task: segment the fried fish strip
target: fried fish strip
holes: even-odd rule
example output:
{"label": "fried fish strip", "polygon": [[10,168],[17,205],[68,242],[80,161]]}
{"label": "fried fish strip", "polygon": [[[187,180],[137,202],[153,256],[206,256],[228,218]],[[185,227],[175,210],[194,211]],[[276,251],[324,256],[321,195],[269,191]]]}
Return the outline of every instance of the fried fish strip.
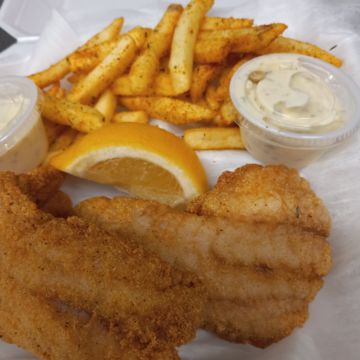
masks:
{"label": "fried fish strip", "polygon": [[324,238],[305,231],[298,227],[289,225],[270,226],[266,224],[255,224],[243,222],[232,222],[227,219],[216,217],[199,216],[175,210],[165,205],[150,201],[120,197],[116,197],[111,200],[106,198],[95,198],[86,200],[75,208],[75,212],[83,218],[86,210],[94,206],[98,208],[95,216],[87,217],[91,221],[105,225],[107,230],[124,231],[124,236],[136,236],[136,240],[158,254],[166,253],[166,261],[175,264],[181,260],[190,271],[198,263],[191,257],[215,257],[221,261],[241,267],[250,266],[254,268],[261,267],[273,269],[286,269],[290,271],[301,272],[305,276],[309,274],[324,275],[328,272],[331,264],[330,247]]}
{"label": "fried fish strip", "polygon": [[175,351],[171,347],[159,348],[154,343],[147,346],[136,341],[131,337],[131,333],[122,333],[118,326],[112,325],[95,315],[91,315],[83,311],[73,309],[56,301],[49,301],[33,295],[28,291],[18,285],[14,280],[7,276],[1,271],[0,280],[0,336],[3,340],[19,345],[41,359],[62,360],[85,360],[92,359],[115,360],[175,359],[179,359]]}
{"label": "fried fish strip", "polygon": [[289,224],[298,225],[312,232],[325,236],[329,235],[331,224],[330,216],[322,201],[312,191],[308,182],[299,176],[296,170],[291,170],[284,166],[263,166],[252,164],[240,168],[232,172],[224,172],[219,178],[215,188],[211,191],[197,198],[187,206],[187,210],[198,215],[209,215],[225,217],[240,221],[276,224]]}
{"label": "fried fish strip", "polygon": [[[252,190],[241,198],[236,191],[228,191],[225,185],[222,201],[230,200],[233,194],[234,200],[227,216],[219,210],[220,215],[214,211],[213,216],[184,213],[154,202],[117,197],[111,200],[104,198],[94,198],[81,203],[75,208],[75,213],[112,231],[138,242],[178,268],[190,270],[198,274],[204,283],[208,292],[208,298],[203,327],[214,331],[228,340],[251,343],[262,348],[290,334],[295,327],[302,326],[308,315],[308,305],[322,285],[322,276],[329,272],[331,265],[330,247],[324,236],[319,234],[318,229],[326,229],[329,219],[325,208],[306,182],[289,169],[273,167],[265,168],[252,166],[243,168],[244,176],[248,172],[255,177],[257,173],[261,180],[253,189],[251,183],[246,185]],[[290,211],[277,213],[279,207],[272,207],[264,212],[260,212],[268,205],[260,206],[257,214],[254,199],[268,199],[269,195],[276,196],[277,191],[286,198],[296,189],[301,195],[303,216],[312,215],[321,217],[313,220],[315,227],[309,225],[307,231],[298,223],[291,223]],[[248,206],[253,212],[243,220],[236,217],[236,208],[240,214],[242,206]],[[272,177],[268,173],[280,171],[278,182],[274,186]],[[310,206],[305,206],[310,199],[316,206],[315,210]],[[236,188],[236,179],[229,187]],[[207,194],[210,198],[215,189]],[[262,216],[263,222],[255,221]],[[288,186],[288,192],[282,192]],[[251,197],[253,191],[257,197]]]}
{"label": "fried fish strip", "polygon": [[146,253],[135,244],[113,235],[76,217],[65,219],[56,218],[38,209],[35,204],[20,190],[18,177],[11,173],[1,173],[0,178],[0,230],[2,235],[0,241],[1,252],[0,267],[31,293],[43,296],[49,299],[56,298],[74,307],[93,312],[110,321],[120,323],[123,329],[130,329],[135,338],[141,338],[144,343],[155,341],[160,344],[180,345],[192,339],[202,318],[202,288],[198,287],[196,277],[190,274],[180,272],[159,259]]}

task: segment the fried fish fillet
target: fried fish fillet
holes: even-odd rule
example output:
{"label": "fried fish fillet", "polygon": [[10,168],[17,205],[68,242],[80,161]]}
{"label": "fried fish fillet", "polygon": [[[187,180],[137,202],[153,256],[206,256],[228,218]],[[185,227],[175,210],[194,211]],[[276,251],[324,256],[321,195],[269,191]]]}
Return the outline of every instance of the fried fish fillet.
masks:
{"label": "fried fish fillet", "polygon": [[[230,216],[226,216],[226,206],[221,206],[231,194],[224,184],[226,196],[221,193],[220,215],[216,214],[194,214],[179,211],[155,202],[121,197],[110,199],[101,197],[85,200],[74,209],[77,215],[138,243],[178,268],[195,272],[204,283],[208,292],[208,298],[203,326],[229,340],[251,343],[261,347],[266,346],[290,334],[294,328],[303,324],[308,315],[308,305],[322,286],[322,277],[328,273],[331,267],[331,250],[326,238],[330,221],[327,211],[306,182],[293,171],[283,167],[270,167],[250,166],[236,171],[259,173],[280,172],[278,183],[272,189],[273,176],[262,176],[262,185],[252,188],[256,196],[249,191],[250,201],[245,195],[232,197],[231,206]],[[289,199],[299,186],[304,190],[298,197],[299,203],[294,202],[294,208],[289,207],[292,203]],[[291,211],[296,212],[296,206],[309,221],[300,221],[291,217]],[[213,195],[209,192],[191,205],[189,209],[195,209],[195,204],[201,204]],[[274,197],[286,205],[276,206],[269,201]],[[236,216],[236,207],[248,216]],[[264,199],[261,206],[252,202]],[[316,211],[308,204],[313,200]],[[279,209],[282,214],[271,214]],[[255,214],[258,206],[261,215]],[[236,180],[230,185],[236,188]],[[251,207],[248,212],[242,206]],[[310,219],[316,215],[321,219]],[[212,191],[220,191],[218,186]]]}
{"label": "fried fish fillet", "polygon": [[309,183],[299,175],[297,171],[283,166],[263,166],[251,164],[237,169],[233,172],[227,171],[220,176],[214,189],[198,197],[187,206],[187,211],[201,215],[214,215],[252,223],[285,224],[297,225],[314,233],[329,237],[331,222],[329,214],[323,203],[312,190]]}
{"label": "fried fish fillet", "polygon": [[38,296],[35,296],[20,286],[12,279],[1,272],[0,279],[0,338],[10,343],[14,343],[30,351],[40,359],[59,360],[85,360],[92,359],[115,360],[148,360],[179,359],[173,347],[158,348],[146,347],[133,339],[130,332],[122,333],[120,327],[113,326],[96,315],[73,309],[66,305],[55,301],[50,301]]}
{"label": "fried fish fillet", "polygon": [[73,206],[72,201],[69,196],[65,193],[61,191],[57,191],[56,193],[45,202],[42,204],[41,209],[45,212],[52,214],[55,217],[61,217],[66,218],[73,215]]}
{"label": "fried fish fillet", "polygon": [[[0,270],[13,278],[16,284],[33,295],[49,299],[56,299],[72,307],[96,314],[121,330],[122,334],[127,334],[144,349],[170,349],[173,354],[175,346],[185,343],[193,338],[202,318],[203,304],[203,291],[196,276],[175,269],[157,257],[149,254],[133,242],[112,234],[90,223],[76,217],[65,219],[57,218],[39,209],[35,204],[49,199],[56,189],[41,192],[34,189],[45,189],[46,182],[55,183],[49,174],[42,175],[15,176],[11,173],[1,173],[0,178],[0,265]],[[50,176],[50,180],[39,180],[41,176],[45,179]],[[36,194],[41,194],[41,199],[37,198]]]}

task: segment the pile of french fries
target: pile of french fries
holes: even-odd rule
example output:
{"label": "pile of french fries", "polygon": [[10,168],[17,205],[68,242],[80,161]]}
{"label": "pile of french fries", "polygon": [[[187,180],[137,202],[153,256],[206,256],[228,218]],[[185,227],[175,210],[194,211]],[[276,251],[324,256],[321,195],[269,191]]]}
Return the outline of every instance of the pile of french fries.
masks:
{"label": "pile of french fries", "polygon": [[[39,108],[44,118],[50,144],[49,158],[65,149],[85,133],[93,131],[112,122],[148,122],[151,117],[179,125],[198,123],[200,127],[185,128],[184,139],[193,149],[243,149],[240,131],[233,123],[239,116],[230,99],[229,84],[232,76],[241,65],[258,55],[283,52],[303,54],[319,58],[336,66],[341,66],[341,60],[314,45],[281,36],[288,26],[280,23],[254,26],[253,19],[211,17],[205,16],[213,4],[213,0],[192,0],[185,8],[175,4],[170,5],[155,28],[136,27],[126,32],[121,32],[124,21],[123,17],[116,19],[107,27],[65,58],[45,70],[29,77],[43,90]],[[71,84],[70,89],[66,89],[67,84]]]}

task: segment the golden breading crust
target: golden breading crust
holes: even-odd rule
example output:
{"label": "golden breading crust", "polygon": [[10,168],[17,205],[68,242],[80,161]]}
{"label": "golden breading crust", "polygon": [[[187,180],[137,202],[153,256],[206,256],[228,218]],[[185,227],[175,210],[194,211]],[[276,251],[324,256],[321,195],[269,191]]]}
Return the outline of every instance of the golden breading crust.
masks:
{"label": "golden breading crust", "polygon": [[220,176],[214,189],[198,197],[188,205],[187,211],[201,215],[211,215],[227,217],[235,220],[277,224],[289,224],[298,225],[305,229],[324,236],[329,236],[331,221],[329,214],[323,203],[312,190],[308,182],[298,174],[296,170],[290,169],[284,166],[263,166],[252,164],[239,168],[232,172],[227,171]]}
{"label": "golden breading crust", "polygon": [[196,276],[176,270],[157,257],[147,253],[136,244],[118,236],[112,235],[96,226],[76,217],[66,219],[56,218],[38,208],[23,191],[29,191],[30,197],[34,194],[44,200],[52,192],[48,189],[38,193],[33,189],[41,189],[46,182],[54,184],[52,175],[42,177],[50,180],[33,179],[32,175],[18,177],[11,173],[1,173],[0,178],[0,246],[1,250],[0,263],[0,270],[15,280],[18,285],[34,295],[50,299],[57,299],[73,307],[94,313],[120,328],[122,333],[128,333],[144,348],[174,348],[192,339],[202,319],[203,303],[203,290],[198,281]]}
{"label": "golden breading crust", "polygon": [[162,360],[166,359],[173,360],[179,359],[174,348],[170,346],[162,348],[145,347],[135,341],[130,332],[123,333],[116,327],[95,315],[73,309],[61,303],[47,300],[41,297],[33,295],[19,285],[5,274],[1,273],[0,278],[0,338],[10,343],[14,343],[30,351],[40,359],[53,360],[86,360],[91,359],[114,360]]}
{"label": "golden breading crust", "polygon": [[[308,306],[322,286],[322,277],[331,270],[331,248],[324,235],[328,233],[330,221],[327,211],[306,182],[295,171],[282,167],[262,167],[254,164],[221,176],[216,188],[193,202],[189,208],[200,210],[195,214],[176,210],[156,202],[120,197],[109,199],[102,197],[88,199],[75,207],[75,214],[140,244],[179,269],[185,269],[196,273],[205,285],[208,293],[203,327],[216,333],[227,340],[248,343],[262,347],[267,346],[287,336],[297,327],[301,327],[308,317]],[[291,213],[298,205],[304,220],[300,220]]]}

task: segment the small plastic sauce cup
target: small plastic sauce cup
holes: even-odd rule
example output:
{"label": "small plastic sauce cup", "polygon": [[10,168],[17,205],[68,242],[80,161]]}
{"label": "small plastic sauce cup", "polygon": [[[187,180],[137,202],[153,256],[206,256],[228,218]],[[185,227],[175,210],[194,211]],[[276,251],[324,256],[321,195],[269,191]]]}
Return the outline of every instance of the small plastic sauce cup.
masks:
{"label": "small plastic sauce cup", "polygon": [[[318,159],[323,153],[342,143],[355,133],[360,123],[360,90],[353,80],[342,71],[327,63],[311,57],[295,54],[272,54],[257,57],[249,61],[240,67],[234,75],[231,81],[230,88],[231,99],[239,114],[238,122],[246,149],[256,159],[266,164],[282,164],[299,169]],[[266,58],[271,57],[282,58],[292,56],[297,59],[302,65],[325,81],[339,99],[342,105],[344,118],[343,126],[331,131],[319,133],[308,133],[285,130],[272,126],[264,122],[262,118],[254,116],[253,112],[249,111],[248,105],[239,94],[239,87],[245,87],[250,73],[254,70],[254,65],[258,64]]]}
{"label": "small plastic sauce cup", "polygon": [[27,172],[40,164],[46,156],[48,148],[48,143],[44,127],[37,107],[38,93],[37,88],[33,82],[27,78],[15,77],[2,77],[0,80],[0,116],[3,116],[0,132],[0,171],[13,171],[17,173]]}

